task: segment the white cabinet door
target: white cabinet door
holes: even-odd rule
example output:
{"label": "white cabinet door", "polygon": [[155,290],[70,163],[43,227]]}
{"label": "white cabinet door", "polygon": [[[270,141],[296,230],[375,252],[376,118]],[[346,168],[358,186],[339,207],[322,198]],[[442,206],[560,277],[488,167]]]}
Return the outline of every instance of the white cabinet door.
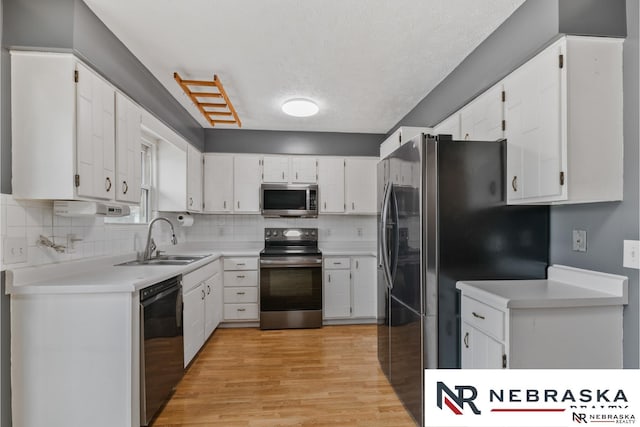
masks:
{"label": "white cabinet door", "polygon": [[261,163],[261,157],[257,156],[236,156],[234,159],[234,211],[237,213],[260,213],[260,185],[262,172]]}
{"label": "white cabinet door", "polygon": [[222,291],[221,274],[218,273],[204,282],[205,297],[204,318],[204,341],[208,338],[217,327],[222,317]]}
{"label": "white cabinet door", "polygon": [[345,209],[344,189],[345,183],[345,179],[344,158],[324,157],[318,158],[318,171],[319,213],[344,213]]}
{"label": "white cabinet door", "polygon": [[493,338],[477,329],[465,322],[462,322],[461,332],[462,332],[461,368],[465,369],[503,369],[504,345]]}
{"label": "white cabinet door", "polygon": [[350,274],[350,270],[324,270],[324,307],[323,316],[325,319],[338,318],[347,318],[351,316],[351,297]]}
{"label": "white cabinet door", "polygon": [[263,182],[270,183],[287,183],[289,180],[289,159],[285,156],[264,156],[263,161]]}
{"label": "white cabinet door", "polygon": [[187,161],[187,210],[195,212],[202,212],[202,191],[203,169],[203,158],[202,153],[190,145],[188,146]]}
{"label": "white cabinet door", "polygon": [[116,113],[117,117],[116,126],[116,171],[117,175],[116,192],[116,200],[133,203],[140,203],[141,176],[141,109],[121,93],[116,93]]}
{"label": "white cabinet door", "polygon": [[492,141],[504,138],[503,125],[503,99],[502,95],[503,87],[501,82],[486,91],[462,109],[459,114],[460,120],[460,139],[464,140],[485,141]]}
{"label": "white cabinet door", "polygon": [[186,367],[200,349],[205,340],[204,331],[204,315],[205,293],[203,284],[200,284],[192,289],[183,296],[184,354],[184,366]]}
{"label": "white cabinet door", "polygon": [[315,157],[298,156],[290,158],[291,164],[291,183],[316,183],[318,178],[317,167],[318,162]]}
{"label": "white cabinet door", "polygon": [[436,135],[443,134],[447,134],[451,135],[454,140],[460,139],[460,115],[458,111],[444,120],[434,127],[433,132]]}
{"label": "white cabinet door", "polygon": [[376,179],[377,163],[378,159],[364,158],[346,158],[345,163],[345,190],[346,212],[352,214],[376,214]]}
{"label": "white cabinet door", "polygon": [[114,199],[115,189],[115,90],[97,75],[81,64],[77,64],[78,79],[77,88],[77,145],[76,149],[77,169],[77,192],[78,196],[106,199]]}
{"label": "white cabinet door", "polygon": [[232,212],[233,208],[233,156],[225,155],[214,155],[208,154],[204,156],[204,212],[217,213]]}
{"label": "white cabinet door", "polygon": [[352,289],[353,308],[352,317],[375,318],[377,315],[377,292],[376,269],[376,258],[371,256],[365,256],[363,257],[354,257],[351,261]]}
{"label": "white cabinet door", "polygon": [[562,122],[563,110],[566,67],[559,68],[559,56],[564,55],[566,42],[564,38],[543,51],[504,79],[506,136],[507,140],[507,191],[508,201],[544,199],[546,201],[558,200],[564,198],[561,172],[566,170],[566,140],[563,136]]}

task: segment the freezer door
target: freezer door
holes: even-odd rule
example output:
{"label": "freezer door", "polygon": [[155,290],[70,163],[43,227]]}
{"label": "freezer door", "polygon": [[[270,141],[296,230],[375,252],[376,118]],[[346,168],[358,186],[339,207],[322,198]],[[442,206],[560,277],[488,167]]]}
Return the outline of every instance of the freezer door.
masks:
{"label": "freezer door", "polygon": [[377,288],[378,296],[377,300],[378,308],[377,318],[378,358],[381,368],[385,374],[389,379],[389,363],[390,359],[389,354],[390,349],[389,344],[389,320],[390,316],[389,299],[389,285],[385,269],[383,265],[382,244],[381,234],[382,232],[382,209],[384,201],[385,193],[389,180],[389,161],[385,159],[379,162],[377,168],[377,215],[378,233],[377,256]]}
{"label": "freezer door", "polygon": [[415,420],[417,425],[422,425],[423,409],[423,393],[422,342],[421,338],[422,332],[422,316],[412,309],[392,296],[391,300],[390,349],[390,377],[391,383],[397,395],[409,413]]}

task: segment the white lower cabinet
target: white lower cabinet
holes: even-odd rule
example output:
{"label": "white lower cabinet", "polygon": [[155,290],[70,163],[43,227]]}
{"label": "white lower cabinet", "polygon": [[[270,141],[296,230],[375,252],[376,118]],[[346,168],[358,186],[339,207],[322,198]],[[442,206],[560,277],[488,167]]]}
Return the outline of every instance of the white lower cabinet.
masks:
{"label": "white lower cabinet", "polygon": [[224,321],[259,321],[258,288],[258,257],[231,257],[224,259],[224,286],[223,290],[224,304]]}
{"label": "white lower cabinet", "polygon": [[220,261],[217,260],[183,276],[183,322],[184,344],[184,366],[188,365],[221,321],[222,313],[222,301]]}
{"label": "white lower cabinet", "polygon": [[622,368],[621,306],[601,306],[526,308],[501,308],[492,306],[491,296],[484,301],[465,296],[463,291],[461,306],[461,367],[472,369],[500,369],[507,368],[530,369],[600,369]]}
{"label": "white lower cabinet", "polygon": [[377,293],[375,276],[376,272],[375,257],[371,256],[358,256],[348,257],[326,256],[323,261],[324,272],[323,277],[324,294],[323,299],[323,319],[328,320],[337,319],[348,320],[371,320],[377,318]]}

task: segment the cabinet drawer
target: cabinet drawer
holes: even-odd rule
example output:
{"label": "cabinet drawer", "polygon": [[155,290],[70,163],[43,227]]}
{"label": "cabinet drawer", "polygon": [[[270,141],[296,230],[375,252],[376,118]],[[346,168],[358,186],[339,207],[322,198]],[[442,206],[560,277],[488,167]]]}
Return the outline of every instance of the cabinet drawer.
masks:
{"label": "cabinet drawer", "polygon": [[224,271],[224,287],[257,287],[258,283],[258,278],[257,271]]}
{"label": "cabinet drawer", "polygon": [[224,304],[224,320],[258,320],[258,305],[254,303],[249,303],[247,304]]}
{"label": "cabinet drawer", "polygon": [[226,287],[224,290],[224,303],[257,303],[258,291],[257,287]]}
{"label": "cabinet drawer", "polygon": [[474,299],[467,297],[463,297],[462,302],[462,320],[467,323],[501,341],[504,340],[504,320],[505,312],[492,307]]}
{"label": "cabinet drawer", "polygon": [[224,271],[239,270],[257,270],[258,266],[258,258],[254,257],[240,257],[236,258],[224,258]]}
{"label": "cabinet drawer", "polygon": [[346,257],[328,257],[324,259],[324,269],[350,269],[350,258]]}

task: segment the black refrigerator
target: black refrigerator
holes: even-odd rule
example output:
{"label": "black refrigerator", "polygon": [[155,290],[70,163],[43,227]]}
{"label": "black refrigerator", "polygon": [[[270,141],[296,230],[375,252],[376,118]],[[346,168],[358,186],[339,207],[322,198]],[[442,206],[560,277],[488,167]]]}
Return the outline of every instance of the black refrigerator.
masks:
{"label": "black refrigerator", "polygon": [[383,371],[401,400],[418,425],[424,425],[423,402],[423,369],[460,368],[460,296],[455,287],[457,280],[520,279],[546,278],[549,242],[549,211],[547,206],[506,206],[506,141],[454,141],[448,135],[432,136],[422,134],[404,144],[378,163],[378,357]]}

